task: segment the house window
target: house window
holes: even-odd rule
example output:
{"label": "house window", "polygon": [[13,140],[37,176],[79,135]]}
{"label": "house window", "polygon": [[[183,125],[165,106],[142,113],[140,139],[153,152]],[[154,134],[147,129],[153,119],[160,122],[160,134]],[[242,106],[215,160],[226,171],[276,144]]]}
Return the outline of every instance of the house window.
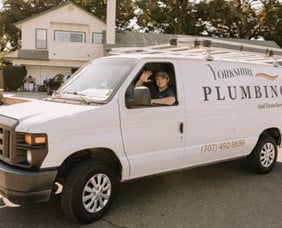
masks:
{"label": "house window", "polygon": [[36,29],[36,49],[47,49],[47,29]]}
{"label": "house window", "polygon": [[75,42],[84,43],[85,41],[85,33],[83,32],[66,31],[65,31],[55,31],[55,35],[54,39],[55,41],[64,42]]}
{"label": "house window", "polygon": [[98,33],[94,32],[93,34],[92,32],[92,43],[101,44],[102,44],[103,40],[103,33]]}

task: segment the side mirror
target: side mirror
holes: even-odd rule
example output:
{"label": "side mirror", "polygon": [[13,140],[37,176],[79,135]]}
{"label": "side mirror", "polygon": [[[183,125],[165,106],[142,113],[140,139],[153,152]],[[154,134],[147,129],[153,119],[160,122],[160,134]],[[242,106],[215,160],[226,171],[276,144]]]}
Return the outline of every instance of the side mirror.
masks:
{"label": "side mirror", "polygon": [[127,107],[140,106],[146,106],[151,105],[151,97],[149,89],[147,87],[143,87],[137,87],[133,89],[133,97],[127,98],[126,101]]}

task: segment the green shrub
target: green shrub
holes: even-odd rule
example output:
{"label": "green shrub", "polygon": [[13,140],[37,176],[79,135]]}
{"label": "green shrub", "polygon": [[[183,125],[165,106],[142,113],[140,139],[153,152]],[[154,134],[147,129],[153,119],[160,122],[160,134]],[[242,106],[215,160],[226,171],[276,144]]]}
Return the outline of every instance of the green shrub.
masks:
{"label": "green shrub", "polygon": [[4,79],[6,87],[10,90],[17,90],[23,83],[23,81],[26,75],[26,70],[24,66],[6,66],[8,67],[4,67],[3,72]]}

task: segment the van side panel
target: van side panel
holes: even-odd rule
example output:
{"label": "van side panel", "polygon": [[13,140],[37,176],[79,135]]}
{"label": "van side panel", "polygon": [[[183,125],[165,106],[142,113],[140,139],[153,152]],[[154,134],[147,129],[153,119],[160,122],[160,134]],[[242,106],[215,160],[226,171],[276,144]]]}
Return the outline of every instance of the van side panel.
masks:
{"label": "van side panel", "polygon": [[280,68],[268,66],[232,62],[196,60],[183,59],[179,62],[186,99],[186,129],[187,133],[185,153],[185,166],[190,166],[210,162],[243,156],[249,154],[254,147],[260,134],[266,129],[274,127],[281,129],[282,99],[282,76]]}

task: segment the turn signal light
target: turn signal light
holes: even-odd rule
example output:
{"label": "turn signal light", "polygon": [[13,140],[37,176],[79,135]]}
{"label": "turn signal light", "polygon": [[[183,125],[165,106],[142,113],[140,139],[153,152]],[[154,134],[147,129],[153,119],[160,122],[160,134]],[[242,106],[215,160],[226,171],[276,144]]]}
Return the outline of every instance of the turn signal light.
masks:
{"label": "turn signal light", "polygon": [[25,136],[25,143],[29,145],[44,144],[46,143],[46,136],[44,135],[32,135],[28,134],[26,135]]}

